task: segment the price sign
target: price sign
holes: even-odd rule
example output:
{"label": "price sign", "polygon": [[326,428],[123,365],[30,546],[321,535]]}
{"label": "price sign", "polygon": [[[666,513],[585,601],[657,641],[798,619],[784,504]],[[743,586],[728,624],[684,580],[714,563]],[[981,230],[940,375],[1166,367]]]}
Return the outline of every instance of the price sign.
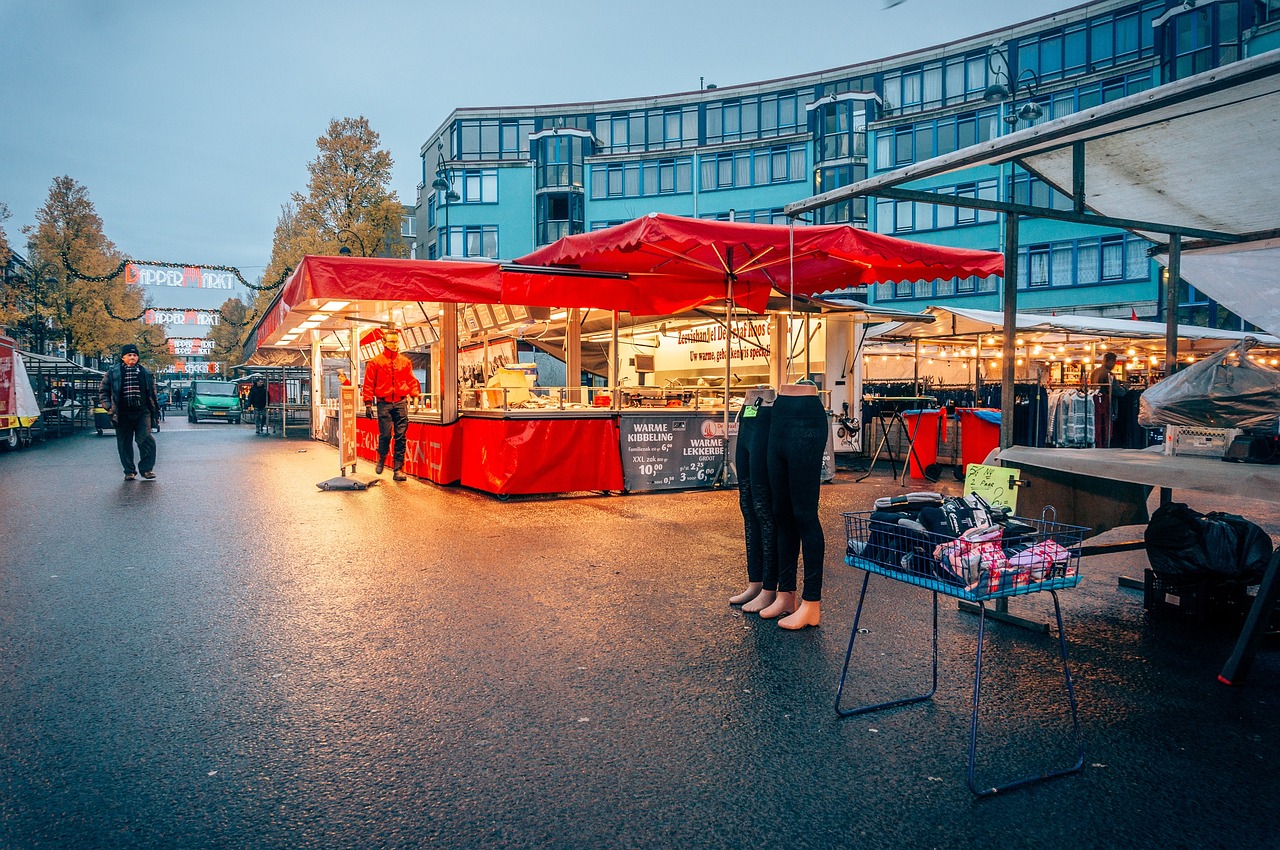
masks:
{"label": "price sign", "polygon": [[[677,414],[627,414],[620,417],[621,455],[625,486],[628,491],[643,491],[684,489],[712,486],[720,475],[725,456],[725,446],[722,414],[701,414],[684,411]],[[731,423],[728,451],[731,460],[736,446],[736,423]],[[731,464],[725,484],[736,485],[736,473]]]}
{"label": "price sign", "polygon": [[1020,476],[1021,470],[1017,468],[994,466],[971,463],[967,469],[964,489],[964,493],[977,493],[990,504],[1007,506],[1016,515],[1018,491],[1014,483]]}
{"label": "price sign", "polygon": [[340,443],[339,448],[340,460],[343,471],[349,464],[354,471],[356,463],[357,433],[356,395],[357,389],[354,385],[345,385],[340,388],[339,422]]}

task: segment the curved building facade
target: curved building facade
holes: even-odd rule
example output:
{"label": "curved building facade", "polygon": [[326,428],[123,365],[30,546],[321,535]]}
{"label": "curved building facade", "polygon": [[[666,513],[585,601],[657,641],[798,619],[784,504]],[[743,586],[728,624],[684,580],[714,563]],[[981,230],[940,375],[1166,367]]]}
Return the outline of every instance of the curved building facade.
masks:
{"label": "curved building facade", "polygon": [[[416,209],[416,257],[517,257],[566,235],[606,227],[652,212],[740,221],[785,223],[784,204],[1280,47],[1280,0],[1104,0],[910,53],[758,83],[623,100],[494,108],[458,107],[424,143]],[[1129,233],[1043,220],[1024,221],[1019,287],[1021,309],[1162,318],[1162,281],[1142,239]],[[816,223],[847,222],[894,236],[952,246],[1000,249],[1001,229],[991,212],[887,200],[858,199],[818,210]],[[915,282],[873,287],[866,300],[913,310],[932,304],[999,310],[998,280],[993,278]],[[921,185],[957,195],[1070,204],[1028,173],[988,166]],[[1240,320],[1183,283],[1182,322],[1243,330]]]}

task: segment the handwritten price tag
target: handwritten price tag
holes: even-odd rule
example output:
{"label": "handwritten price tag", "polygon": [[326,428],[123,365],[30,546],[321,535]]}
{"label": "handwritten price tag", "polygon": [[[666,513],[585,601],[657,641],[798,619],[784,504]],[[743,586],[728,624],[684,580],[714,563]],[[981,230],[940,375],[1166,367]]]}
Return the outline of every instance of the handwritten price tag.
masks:
{"label": "handwritten price tag", "polygon": [[1011,481],[1018,479],[1021,472],[1019,468],[993,466],[971,463],[967,469],[964,490],[965,494],[976,493],[984,498],[989,504],[1007,506],[1016,515],[1018,488],[1012,485]]}

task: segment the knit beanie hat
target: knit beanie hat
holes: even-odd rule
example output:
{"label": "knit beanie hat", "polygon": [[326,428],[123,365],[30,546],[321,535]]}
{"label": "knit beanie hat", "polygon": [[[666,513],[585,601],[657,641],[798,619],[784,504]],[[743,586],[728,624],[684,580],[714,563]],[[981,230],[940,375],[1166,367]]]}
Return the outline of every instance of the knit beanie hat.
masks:
{"label": "knit beanie hat", "polygon": [[132,354],[139,355],[140,353],[136,344],[129,343],[122,346],[120,353],[122,357],[127,354]]}

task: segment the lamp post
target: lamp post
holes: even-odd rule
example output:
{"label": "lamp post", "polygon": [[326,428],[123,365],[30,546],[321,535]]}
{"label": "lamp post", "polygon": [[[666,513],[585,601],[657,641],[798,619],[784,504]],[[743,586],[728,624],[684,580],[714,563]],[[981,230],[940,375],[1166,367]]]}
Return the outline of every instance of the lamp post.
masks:
{"label": "lamp post", "polygon": [[42,313],[44,302],[44,292],[46,288],[51,290],[57,286],[58,278],[50,272],[55,272],[59,269],[54,263],[45,262],[35,269],[28,266],[29,273],[28,277],[31,288],[31,303],[33,320],[31,327],[33,340],[36,344],[36,351],[42,355],[47,353],[45,349],[46,337],[45,331],[48,327]]}
{"label": "lamp post", "polygon": [[[451,176],[443,155],[443,141],[438,143],[438,156],[436,176],[431,185],[437,193],[438,197],[443,199],[444,219],[444,231],[443,250],[438,251],[439,258],[448,257],[450,246],[449,208],[451,204],[460,200],[459,194],[453,189]],[[442,243],[438,236],[437,241],[439,247]]]}
{"label": "lamp post", "polygon": [[338,242],[343,243],[338,252],[340,256],[352,256],[351,248],[347,244],[349,240],[353,240],[359,245],[361,257],[368,257],[369,255],[361,237],[351,229],[347,228],[340,228],[337,233]]}

